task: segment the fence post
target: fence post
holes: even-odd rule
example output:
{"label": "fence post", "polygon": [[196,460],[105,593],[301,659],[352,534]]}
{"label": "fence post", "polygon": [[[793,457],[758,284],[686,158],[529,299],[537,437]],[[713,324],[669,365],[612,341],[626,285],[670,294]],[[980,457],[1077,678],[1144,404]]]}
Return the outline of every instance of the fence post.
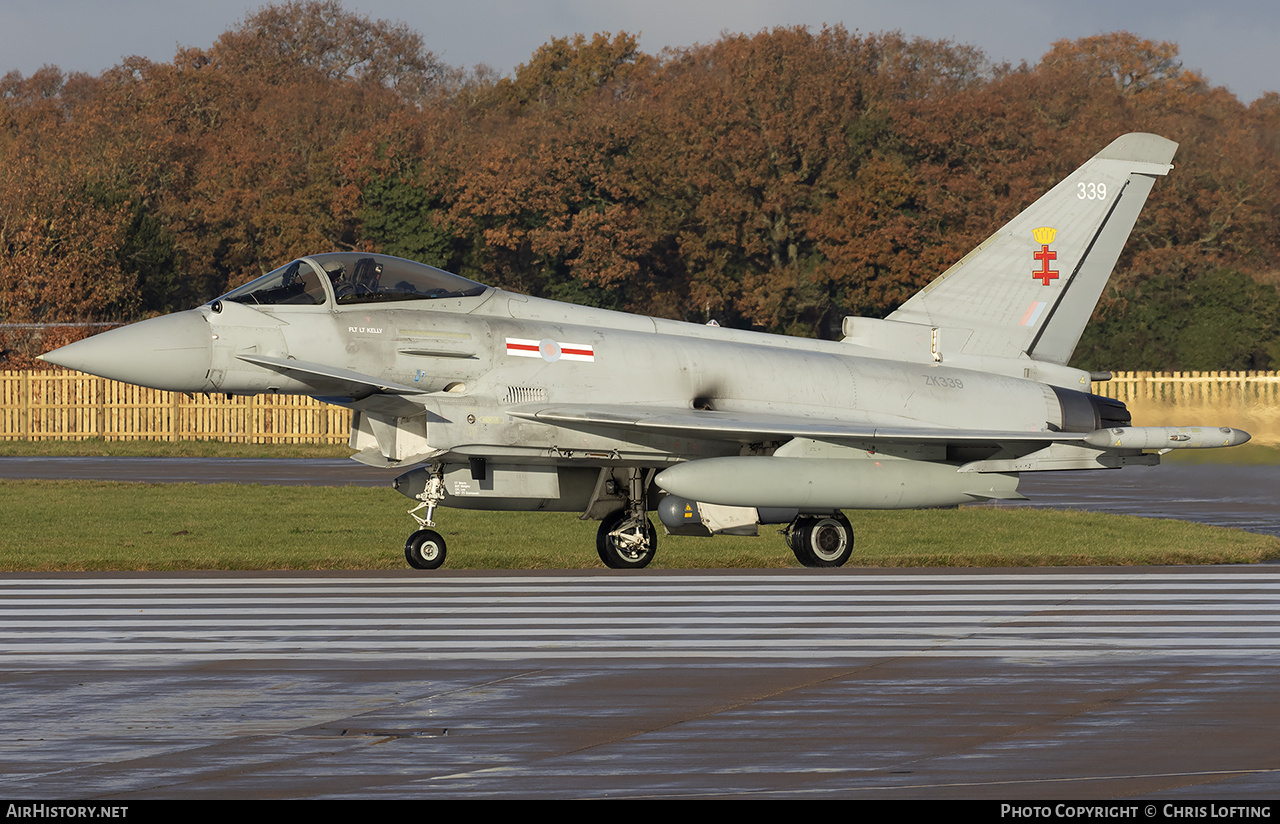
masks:
{"label": "fence post", "polygon": [[19,390],[19,432],[23,433],[23,440],[33,440],[30,425],[30,370],[24,370],[20,373]]}
{"label": "fence post", "polygon": [[99,377],[94,377],[94,384],[95,409],[94,434],[106,440],[105,430],[106,426],[106,379]]}

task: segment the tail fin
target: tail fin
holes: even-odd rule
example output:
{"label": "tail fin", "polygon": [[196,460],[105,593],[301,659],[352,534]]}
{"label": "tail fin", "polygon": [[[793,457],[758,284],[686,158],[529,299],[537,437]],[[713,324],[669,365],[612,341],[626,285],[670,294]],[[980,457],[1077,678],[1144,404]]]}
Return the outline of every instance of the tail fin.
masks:
{"label": "tail fin", "polygon": [[1157,177],[1168,173],[1178,144],[1154,134],[1132,133],[1118,138],[892,313],[888,320],[972,331],[962,348],[966,354],[1015,357],[1024,352],[1034,360],[1065,364],[1071,356]]}

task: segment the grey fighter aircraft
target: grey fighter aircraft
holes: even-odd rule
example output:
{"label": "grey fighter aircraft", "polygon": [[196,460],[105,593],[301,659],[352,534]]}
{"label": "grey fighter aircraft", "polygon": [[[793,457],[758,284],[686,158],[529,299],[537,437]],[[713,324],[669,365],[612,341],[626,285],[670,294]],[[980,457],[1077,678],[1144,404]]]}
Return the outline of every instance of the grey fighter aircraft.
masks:
{"label": "grey fighter aircraft", "polygon": [[405,553],[410,566],[428,570],[442,565],[447,548],[433,521],[438,507],[573,511],[599,521],[597,553],[610,568],[644,568],[656,554],[657,532],[647,513],[654,509],[672,534],[754,533],[760,524],[778,524],[799,561],[806,566],[839,567],[853,552],[854,534],[842,510],[940,507],[1018,497],[1019,472],[1153,465],[1170,449],[1232,446],[1250,437],[1230,427],[1135,427],[1123,403],[1090,393],[1092,375],[1066,365],[1156,179],[1168,173],[1177,144],[1154,134],[1128,134],[1117,139],[884,319],[845,318],[840,342],[793,338],[637,316],[508,293],[429,266],[370,252],[332,253],[300,258],[201,307],[115,329],[46,354],[52,363],[122,381],[185,393],[301,393],[352,409],[353,459],[378,467],[416,467],[396,477],[394,487],[418,503]]}

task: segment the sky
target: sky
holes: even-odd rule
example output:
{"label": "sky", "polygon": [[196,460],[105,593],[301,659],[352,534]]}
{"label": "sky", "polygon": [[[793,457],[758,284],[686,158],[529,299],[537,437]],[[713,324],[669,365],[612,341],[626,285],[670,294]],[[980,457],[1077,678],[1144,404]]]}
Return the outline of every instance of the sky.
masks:
{"label": "sky", "polygon": [[[762,0],[650,0],[342,0],[345,9],[364,16],[407,24],[422,36],[427,47],[447,64],[468,68],[484,63],[506,75],[552,37],[622,31],[637,35],[644,52],[716,41],[722,33],[754,32],[779,26],[838,24],[863,33],[899,30],[906,36],[948,40],[979,47],[994,61],[1036,63],[1053,42],[1126,29],[1146,39],[1178,42],[1184,67],[1199,70],[1213,86],[1226,86],[1246,104],[1268,91],[1280,90],[1280,3],[1268,0],[1062,0]],[[264,3],[239,0],[0,0],[0,74],[16,70],[27,76],[46,64],[96,75],[132,54],[167,63],[179,46],[205,47]]]}

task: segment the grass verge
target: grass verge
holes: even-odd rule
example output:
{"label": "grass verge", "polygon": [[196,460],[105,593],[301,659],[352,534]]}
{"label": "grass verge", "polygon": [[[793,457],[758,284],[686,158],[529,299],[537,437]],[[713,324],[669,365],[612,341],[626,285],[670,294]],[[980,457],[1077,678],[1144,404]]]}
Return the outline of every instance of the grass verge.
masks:
{"label": "grass verge", "polygon": [[116,457],[247,458],[347,458],[354,452],[345,444],[269,444],[231,443],[209,440],[158,441],[152,440],[108,440],[98,438],[80,440],[0,441],[0,457]]}
{"label": "grass verge", "polygon": [[[405,569],[402,547],[414,524],[405,513],[411,503],[390,489],[58,481],[0,481],[0,571]],[[1089,513],[982,506],[955,510],[848,512],[858,537],[852,565],[887,567],[949,566],[954,567],[1254,563],[1280,558],[1280,538],[1177,521]],[[488,513],[442,509],[439,530],[449,544],[448,569],[602,568],[594,549],[596,522],[582,522],[569,513]],[[766,526],[758,538],[719,536],[714,539],[662,536],[653,568],[731,568],[799,566],[782,539]]]}

